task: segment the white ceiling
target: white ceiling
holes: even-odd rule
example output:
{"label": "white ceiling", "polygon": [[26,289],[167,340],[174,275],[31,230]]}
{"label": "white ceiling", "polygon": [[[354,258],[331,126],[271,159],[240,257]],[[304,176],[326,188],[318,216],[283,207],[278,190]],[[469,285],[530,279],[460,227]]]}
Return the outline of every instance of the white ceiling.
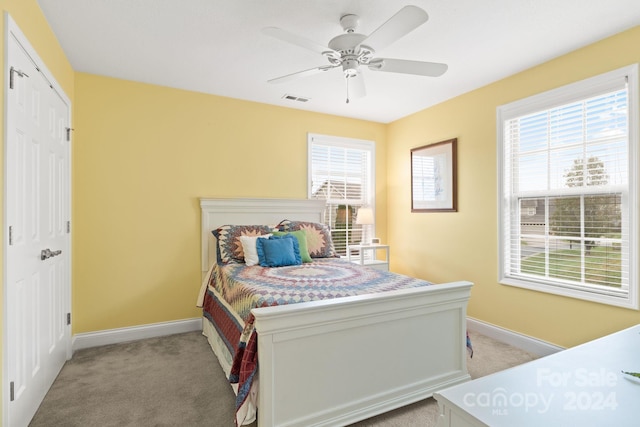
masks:
{"label": "white ceiling", "polygon": [[[426,0],[403,1],[369,0],[37,0],[73,67],[77,71],[299,109],[387,123],[495,81],[640,24],[640,2],[636,0]],[[318,54],[262,34],[261,29],[268,26],[278,27],[325,45],[333,37],[343,33],[338,18],[347,13],[360,15],[359,33],[368,35],[406,4],[415,4],[429,13],[428,22],[375,55],[383,57],[447,63],[450,69],[442,76],[436,78],[372,71],[362,67],[368,94],[347,104],[344,77],[338,69],[280,84],[266,83],[269,79],[326,64],[327,60]],[[310,98],[306,103],[281,99],[285,94]]]}

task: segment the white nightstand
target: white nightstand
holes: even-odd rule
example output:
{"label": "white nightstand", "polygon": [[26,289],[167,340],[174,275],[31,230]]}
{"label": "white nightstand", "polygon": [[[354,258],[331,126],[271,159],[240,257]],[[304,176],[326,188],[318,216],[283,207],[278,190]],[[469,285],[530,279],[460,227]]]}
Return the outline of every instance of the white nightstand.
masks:
{"label": "white nightstand", "polygon": [[[389,271],[389,245],[377,244],[369,244],[365,245],[352,245],[348,246],[347,251],[349,261],[357,264],[385,271]],[[384,250],[385,254],[385,260],[381,260],[377,259],[377,250]],[[368,250],[372,252],[372,258],[366,259],[365,254]],[[352,257],[352,252],[358,252],[357,257]]]}

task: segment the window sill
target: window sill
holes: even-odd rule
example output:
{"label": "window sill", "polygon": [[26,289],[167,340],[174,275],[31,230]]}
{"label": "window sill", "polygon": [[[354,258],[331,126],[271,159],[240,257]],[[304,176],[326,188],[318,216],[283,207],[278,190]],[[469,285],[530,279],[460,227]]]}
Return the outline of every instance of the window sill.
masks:
{"label": "window sill", "polygon": [[638,297],[633,295],[631,289],[626,293],[622,291],[607,293],[582,289],[568,285],[554,284],[523,279],[521,278],[500,278],[499,283],[504,285],[516,287],[557,295],[588,301],[609,305],[635,310],[639,310]]}

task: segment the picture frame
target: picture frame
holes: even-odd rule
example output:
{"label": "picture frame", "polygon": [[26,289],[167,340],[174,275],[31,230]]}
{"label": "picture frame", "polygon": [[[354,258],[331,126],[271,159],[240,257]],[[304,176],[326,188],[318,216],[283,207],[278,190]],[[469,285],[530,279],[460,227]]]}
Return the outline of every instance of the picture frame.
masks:
{"label": "picture frame", "polygon": [[411,149],[411,212],[457,212],[457,138],[443,141]]}

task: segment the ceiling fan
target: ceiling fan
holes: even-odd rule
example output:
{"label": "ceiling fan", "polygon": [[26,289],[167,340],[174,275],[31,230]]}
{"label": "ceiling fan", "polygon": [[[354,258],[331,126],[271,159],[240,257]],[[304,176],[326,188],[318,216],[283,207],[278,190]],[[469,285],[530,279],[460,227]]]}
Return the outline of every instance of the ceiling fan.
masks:
{"label": "ceiling fan", "polygon": [[366,66],[373,71],[382,71],[434,77],[440,76],[447,71],[448,65],[441,63],[374,57],[376,49],[381,50],[396,41],[424,23],[428,20],[428,14],[418,6],[409,5],[404,7],[369,35],[367,36],[356,32],[359,22],[359,16],[352,14],[347,14],[341,17],[340,23],[345,33],[337,36],[329,41],[328,46],[324,46],[306,38],[276,27],[269,27],[261,29],[264,34],[321,54],[328,60],[329,64],[305,70],[268,80],[269,83],[282,83],[301,77],[311,75],[341,67],[347,84],[347,104],[351,98],[365,97],[366,91],[363,77],[359,66]]}

